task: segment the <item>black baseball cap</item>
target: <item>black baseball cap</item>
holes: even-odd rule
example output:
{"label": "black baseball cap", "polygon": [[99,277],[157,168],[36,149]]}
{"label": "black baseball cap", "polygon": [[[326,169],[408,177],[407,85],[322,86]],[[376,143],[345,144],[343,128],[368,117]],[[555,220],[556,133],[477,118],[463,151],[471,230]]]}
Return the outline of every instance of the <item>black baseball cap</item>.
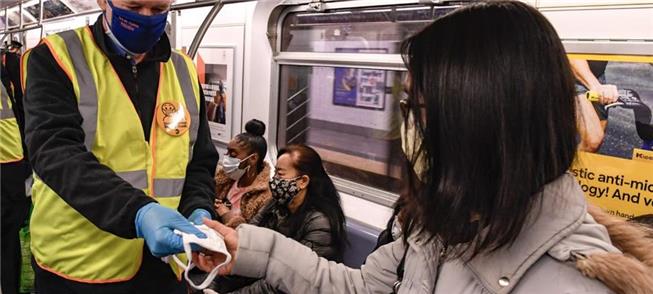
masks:
{"label": "black baseball cap", "polygon": [[24,45],[23,44],[15,40],[12,40],[9,46],[11,48],[20,48]]}

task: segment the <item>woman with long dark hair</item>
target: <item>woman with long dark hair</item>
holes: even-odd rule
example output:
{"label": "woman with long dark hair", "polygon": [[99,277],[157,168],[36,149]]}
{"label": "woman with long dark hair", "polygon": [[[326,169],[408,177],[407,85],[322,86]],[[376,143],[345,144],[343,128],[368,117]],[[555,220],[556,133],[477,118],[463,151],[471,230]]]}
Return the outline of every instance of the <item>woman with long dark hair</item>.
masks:
{"label": "woman with long dark hair", "polygon": [[314,149],[302,144],[293,144],[281,149],[278,156],[275,175],[270,182],[270,186],[273,200],[253,219],[252,224],[273,229],[307,246],[324,258],[338,262],[342,261],[346,242],[345,219],[340,203],[340,198],[335,186],[323,167],[322,159]]}
{"label": "woman with long dark hair", "polygon": [[[607,279],[594,274],[612,260],[613,255],[624,256],[612,244],[607,231],[588,214],[586,201],[577,180],[567,172],[575,157],[577,139],[574,82],[564,48],[553,27],[535,8],[518,1],[490,1],[466,6],[436,20],[423,30],[404,42],[403,51],[410,78],[408,84],[409,98],[402,102],[405,117],[404,150],[415,165],[422,159],[421,183],[412,187],[402,211],[403,238],[381,247],[369,256],[361,270],[350,269],[341,264],[329,263],[281,235],[261,228],[241,225],[236,232],[215,222],[204,222],[224,236],[227,247],[235,257],[221,272],[263,278],[276,287],[290,293],[530,293],[612,293],[602,282],[612,279],[627,281],[610,285],[637,285],[640,294],[650,290],[650,268],[621,268],[622,272]],[[194,260],[205,270],[214,266],[221,258],[210,254]]]}

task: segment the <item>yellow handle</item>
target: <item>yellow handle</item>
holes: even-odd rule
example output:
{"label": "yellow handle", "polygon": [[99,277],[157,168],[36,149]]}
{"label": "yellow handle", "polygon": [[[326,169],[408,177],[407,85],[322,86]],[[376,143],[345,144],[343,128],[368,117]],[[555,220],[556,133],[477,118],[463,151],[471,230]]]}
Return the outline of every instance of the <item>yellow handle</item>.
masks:
{"label": "yellow handle", "polygon": [[597,92],[593,91],[587,91],[586,93],[586,97],[589,101],[594,102],[599,102],[600,96],[601,95]]}

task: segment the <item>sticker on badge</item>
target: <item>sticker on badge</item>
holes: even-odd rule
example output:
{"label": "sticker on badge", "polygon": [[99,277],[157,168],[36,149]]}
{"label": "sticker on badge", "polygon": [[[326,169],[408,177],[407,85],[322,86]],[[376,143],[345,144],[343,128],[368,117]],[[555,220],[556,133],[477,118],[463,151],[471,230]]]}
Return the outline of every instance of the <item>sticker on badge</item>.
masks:
{"label": "sticker on badge", "polygon": [[157,107],[156,114],[157,125],[164,130],[168,135],[175,136],[183,135],[188,129],[191,122],[189,113],[182,103],[164,102]]}

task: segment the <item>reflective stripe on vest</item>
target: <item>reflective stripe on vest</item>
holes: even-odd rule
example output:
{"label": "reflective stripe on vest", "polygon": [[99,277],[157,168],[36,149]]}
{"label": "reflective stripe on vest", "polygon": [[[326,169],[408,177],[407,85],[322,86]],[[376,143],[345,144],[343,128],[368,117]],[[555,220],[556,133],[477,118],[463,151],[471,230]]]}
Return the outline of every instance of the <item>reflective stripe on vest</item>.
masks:
{"label": "reflective stripe on vest", "polygon": [[92,150],[93,144],[95,138],[97,126],[97,122],[98,94],[96,85],[85,58],[73,58],[77,56],[84,56],[81,42],[75,31],[64,31],[59,34],[66,44],[69,56],[74,57],[70,59],[72,60],[73,70],[76,74],[79,91],[78,98],[78,106],[82,119],[82,128],[85,134],[85,139],[84,144],[88,150]]}
{"label": "reflective stripe on vest", "polygon": [[7,90],[4,85],[5,84],[0,84],[1,85],[0,94],[1,95],[0,104],[1,108],[0,109],[0,119],[6,119],[15,118],[15,116],[12,108],[12,104],[10,100],[10,97]]}
{"label": "reflective stripe on vest", "polygon": [[9,94],[3,83],[0,83],[0,163],[6,163],[19,161],[23,159],[23,154],[22,143],[19,129],[12,107],[12,105]]}
{"label": "reflective stripe on vest", "polygon": [[[190,161],[192,148],[197,137],[198,113],[200,98],[196,71],[190,58],[174,51],[169,61],[160,64],[159,86],[156,105],[166,102],[178,104],[190,112],[190,126],[187,132],[178,137],[170,136],[153,121],[149,141],[145,140],[141,120],[119,78],[108,59],[95,43],[90,29],[86,27],[49,36],[44,41],[55,59],[71,81],[78,104],[78,108],[83,120],[81,126],[85,134],[84,145],[101,163],[109,168],[130,185],[157,199],[162,205],[176,209],[183,189],[187,166]],[[130,280],[139,270],[143,247],[143,239],[123,239],[97,227],[65,202],[36,176],[33,190],[34,210],[31,223],[32,249],[35,258],[40,267],[68,279],[90,283],[104,283]],[[80,197],[91,197],[94,195],[80,195]]]}

